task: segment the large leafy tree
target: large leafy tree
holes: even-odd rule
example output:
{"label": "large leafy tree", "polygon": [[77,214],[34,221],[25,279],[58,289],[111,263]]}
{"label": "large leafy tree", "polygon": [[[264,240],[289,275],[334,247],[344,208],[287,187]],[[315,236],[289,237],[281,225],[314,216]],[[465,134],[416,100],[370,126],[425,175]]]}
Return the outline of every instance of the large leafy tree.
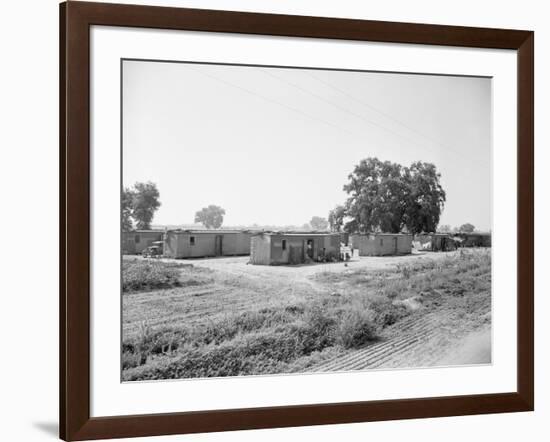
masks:
{"label": "large leafy tree", "polygon": [[309,223],[311,226],[313,230],[323,231],[328,229],[329,225],[328,221],[325,218],[317,216],[313,216]]}
{"label": "large leafy tree", "polygon": [[136,223],[136,227],[139,229],[150,229],[154,214],[161,204],[159,200],[159,192],[155,183],[149,182],[144,183],[136,183],[132,190],[133,196],[132,201],[132,216]]}
{"label": "large leafy tree", "polygon": [[367,158],[359,163],[348,177],[349,181],[343,188],[349,195],[345,208],[345,214],[352,220],[345,224],[345,230],[351,232],[386,232],[397,233],[406,228],[410,233],[431,232],[436,230],[445,199],[445,194],[439,182],[440,176],[433,164],[420,162],[415,162],[409,167],[404,167],[398,164],[387,161],[383,162],[376,158]]}
{"label": "large leafy tree", "polygon": [[344,223],[344,219],[346,215],[345,207],[341,205],[337,205],[334,209],[329,212],[328,218],[328,222],[330,226],[330,230],[334,232],[340,232],[342,229]]}
{"label": "large leafy tree", "polygon": [[132,215],[134,194],[132,190],[128,188],[124,188],[122,193],[121,204],[121,218],[122,230],[125,232],[131,231],[133,228]]}
{"label": "large leafy tree", "polygon": [[195,222],[199,222],[203,224],[207,229],[215,228],[219,228],[222,226],[225,213],[226,213],[224,209],[219,206],[214,205],[210,205],[202,209],[195,214]]}
{"label": "large leafy tree", "polygon": [[409,190],[409,186],[405,179],[403,168],[398,164],[387,161],[383,162],[376,158],[367,158],[359,163],[348,177],[349,181],[343,188],[349,195],[345,208],[346,215],[352,220],[345,224],[345,231],[362,232],[371,232],[378,231],[398,233],[404,225],[404,217]]}

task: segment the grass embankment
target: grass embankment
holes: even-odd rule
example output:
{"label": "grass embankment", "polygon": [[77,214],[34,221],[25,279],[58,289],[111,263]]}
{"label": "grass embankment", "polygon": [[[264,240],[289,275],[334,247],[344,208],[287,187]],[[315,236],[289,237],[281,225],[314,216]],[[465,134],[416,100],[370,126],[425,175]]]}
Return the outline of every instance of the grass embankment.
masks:
{"label": "grass embankment", "polygon": [[122,263],[122,285],[123,293],[127,293],[177,287],[184,285],[199,285],[208,280],[204,278],[203,273],[199,274],[190,264],[169,263],[153,260],[125,259]]}
{"label": "grass embankment", "polygon": [[[384,271],[360,270],[341,273],[323,273],[312,277],[317,292],[315,299],[311,300],[311,293],[295,294],[292,302],[282,301],[277,304],[267,292],[264,304],[259,303],[245,311],[206,315],[199,321],[191,323],[176,322],[172,324],[153,327],[142,321],[137,333],[124,337],[123,350],[123,380],[136,380],[269,374],[301,371],[321,360],[348,350],[361,347],[376,339],[385,328],[418,311],[429,311],[458,299],[463,305],[465,296],[473,312],[477,298],[490,296],[490,256],[488,252],[474,253],[464,252],[436,261],[426,260]],[[170,287],[194,285],[208,286],[223,278],[215,272],[205,276],[202,269],[187,266],[179,269]],[[162,298],[164,291],[160,290],[157,295]],[[137,284],[139,288],[150,284]],[[166,270],[175,270],[167,265]]]}

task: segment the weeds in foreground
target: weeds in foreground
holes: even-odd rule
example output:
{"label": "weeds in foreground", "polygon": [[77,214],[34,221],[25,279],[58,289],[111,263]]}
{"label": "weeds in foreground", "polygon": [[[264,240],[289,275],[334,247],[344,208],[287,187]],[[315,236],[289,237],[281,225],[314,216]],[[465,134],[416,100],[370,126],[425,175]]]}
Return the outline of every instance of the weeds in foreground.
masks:
{"label": "weeds in foreground", "polygon": [[[316,304],[301,314],[296,314],[285,308],[264,311],[253,316],[248,313],[219,319],[201,327],[159,330],[155,333],[137,335],[136,342],[124,344],[124,380],[134,380],[223,376],[235,376],[247,374],[274,373],[292,369],[292,364],[301,358],[337,345],[347,348],[359,347],[376,338],[376,326],[373,313],[357,312],[350,310],[325,312],[320,304]],[[136,354],[142,354],[143,348],[148,348],[150,361],[142,361]],[[170,344],[172,352],[159,353]]]}
{"label": "weeds in foreground", "polygon": [[203,269],[199,270],[193,268],[191,264],[184,265],[176,263],[168,263],[157,260],[136,260],[123,260],[122,267],[122,285],[123,293],[146,291],[158,289],[163,289],[182,286],[191,286],[204,284],[210,281],[206,274],[207,270]]}

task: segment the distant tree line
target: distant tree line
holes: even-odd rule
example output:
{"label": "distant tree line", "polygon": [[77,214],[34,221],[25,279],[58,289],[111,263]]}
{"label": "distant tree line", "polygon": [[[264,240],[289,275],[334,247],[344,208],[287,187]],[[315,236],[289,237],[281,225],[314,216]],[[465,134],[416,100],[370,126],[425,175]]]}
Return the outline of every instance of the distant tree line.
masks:
{"label": "distant tree line", "polygon": [[450,225],[441,225],[438,229],[439,232],[444,233],[457,233],[455,232],[471,233],[475,231],[475,226],[470,223],[466,223],[452,229]]}

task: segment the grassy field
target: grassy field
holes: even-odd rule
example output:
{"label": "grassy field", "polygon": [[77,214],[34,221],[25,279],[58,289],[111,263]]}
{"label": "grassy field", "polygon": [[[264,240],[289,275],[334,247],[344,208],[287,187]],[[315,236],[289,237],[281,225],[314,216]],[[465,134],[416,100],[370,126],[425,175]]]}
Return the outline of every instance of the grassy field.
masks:
{"label": "grassy field", "polygon": [[310,266],[289,269],[244,265],[224,266],[221,261],[213,260],[210,267],[207,260],[199,265],[156,260],[124,259],[123,265],[123,380],[137,380],[270,374],[308,371],[317,365],[375,344],[382,338],[399,332],[399,324],[404,324],[410,319],[441,311],[467,325],[464,329],[471,330],[486,322],[490,311],[491,263],[490,249],[471,249],[445,254],[432,254],[433,259],[408,257],[387,268],[316,266],[313,273]]}

